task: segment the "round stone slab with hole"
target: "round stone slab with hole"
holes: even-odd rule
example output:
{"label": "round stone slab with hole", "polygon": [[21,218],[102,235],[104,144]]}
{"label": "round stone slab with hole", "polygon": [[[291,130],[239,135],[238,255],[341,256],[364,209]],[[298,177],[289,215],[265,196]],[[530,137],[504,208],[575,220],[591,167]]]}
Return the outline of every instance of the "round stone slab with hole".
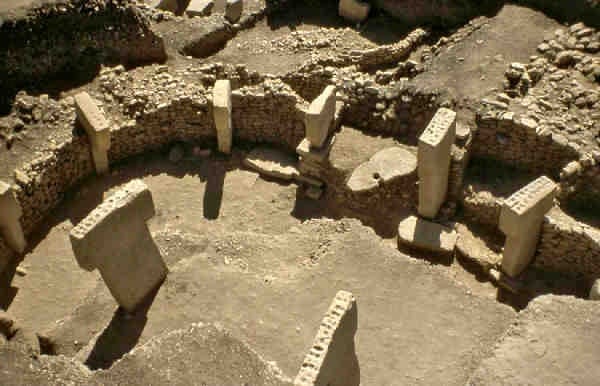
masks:
{"label": "round stone slab with hole", "polygon": [[368,161],[358,166],[352,173],[346,185],[352,192],[363,192],[375,189],[382,183],[388,183],[398,178],[405,177],[417,172],[417,161],[416,156],[407,150],[400,147],[391,147],[378,152]]}

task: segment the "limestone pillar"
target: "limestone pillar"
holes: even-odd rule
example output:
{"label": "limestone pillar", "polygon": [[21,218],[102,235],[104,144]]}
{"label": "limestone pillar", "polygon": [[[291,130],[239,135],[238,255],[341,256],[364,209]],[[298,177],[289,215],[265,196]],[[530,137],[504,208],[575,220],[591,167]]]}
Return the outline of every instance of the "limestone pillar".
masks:
{"label": "limestone pillar", "polygon": [[452,145],[455,141],[456,129],[456,112],[446,108],[439,108],[427,127],[419,138],[418,147],[419,202],[418,211],[421,216],[434,219],[445,200],[448,188]]}
{"label": "limestone pillar", "polygon": [[22,215],[22,209],[14,194],[12,187],[4,182],[0,180],[0,233],[3,237],[10,248],[21,255],[26,247],[26,241],[22,227],[20,223],[20,219]]}
{"label": "limestone pillar", "polygon": [[357,330],[358,320],[356,301],[353,295],[346,291],[339,291],[330,306],[320,326],[312,346],[303,363],[294,383],[295,386],[358,386],[360,382],[360,370],[355,351],[354,337]]}
{"label": "limestone pillar", "polygon": [[336,109],[336,91],[335,86],[331,85],[326,87],[324,91],[311,103],[305,115],[305,123],[306,137],[312,147],[317,148],[323,147],[331,131],[335,117]]}
{"label": "limestone pillar", "polygon": [[70,232],[70,239],[74,253],[79,265],[84,269],[91,271],[97,268],[109,290],[120,306],[129,312],[134,311],[137,307],[164,279],[168,270],[153,239],[145,222],[156,214],[151,194],[146,185],[140,180],[133,180],[107,199],[95,209]]}
{"label": "limestone pillar", "polygon": [[503,272],[512,277],[519,275],[529,264],[533,259],[540,236],[544,215],[553,207],[556,190],[556,184],[546,176],[541,176],[512,195],[505,201],[501,211],[499,222],[499,228],[506,236],[501,266]]}
{"label": "limestone pillar", "polygon": [[98,107],[87,92],[82,92],[74,96],[77,116],[78,120],[85,130],[89,139],[91,146],[91,150],[96,171],[99,175],[108,172],[109,168],[108,155],[108,150],[110,147],[110,128],[109,123],[104,114]]}
{"label": "limestone pillar", "polygon": [[220,152],[230,154],[231,152],[233,131],[232,130],[232,105],[231,84],[229,80],[216,80],[213,90],[213,114],[217,132],[218,146]]}
{"label": "limestone pillar", "polygon": [[367,17],[370,11],[370,4],[368,3],[357,0],[340,0],[339,5],[338,12],[340,16],[350,21],[357,23],[364,21]]}

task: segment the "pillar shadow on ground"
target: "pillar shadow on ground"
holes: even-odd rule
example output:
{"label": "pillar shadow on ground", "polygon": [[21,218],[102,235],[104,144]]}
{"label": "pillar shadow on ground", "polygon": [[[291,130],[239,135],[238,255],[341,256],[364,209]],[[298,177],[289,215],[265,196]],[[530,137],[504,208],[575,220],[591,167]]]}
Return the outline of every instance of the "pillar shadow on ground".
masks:
{"label": "pillar shadow on ground", "polygon": [[92,370],[106,369],[134,348],[139,340],[142,333],[147,322],[147,314],[161,285],[159,285],[152,291],[134,314],[129,314],[119,307],[115,312],[112,319],[109,324],[98,337],[95,341],[93,347],[85,359],[84,364]]}
{"label": "pillar shadow on ground", "polygon": [[211,220],[216,220],[219,216],[222,203],[223,192],[223,188],[226,172],[225,168],[220,165],[211,164],[203,164],[203,169],[210,168],[207,170],[203,170],[201,174],[203,175],[206,180],[206,186],[203,201],[203,214],[206,219]]}

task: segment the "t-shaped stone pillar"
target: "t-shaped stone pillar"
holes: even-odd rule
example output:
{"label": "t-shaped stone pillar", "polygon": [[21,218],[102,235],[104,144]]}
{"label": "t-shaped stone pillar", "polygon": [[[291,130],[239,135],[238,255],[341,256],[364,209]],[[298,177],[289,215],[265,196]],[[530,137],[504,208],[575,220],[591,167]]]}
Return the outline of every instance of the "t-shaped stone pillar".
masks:
{"label": "t-shaped stone pillar", "polygon": [[503,272],[512,277],[519,275],[533,259],[540,236],[544,215],[553,207],[556,190],[556,184],[546,176],[541,176],[512,195],[505,201],[501,211],[499,222],[499,228],[506,236],[501,266]]}
{"label": "t-shaped stone pillar", "polygon": [[360,382],[360,370],[355,351],[354,337],[357,330],[358,320],[356,301],[353,295],[346,291],[339,291],[330,306],[320,326],[312,346],[303,363],[294,383],[295,386],[358,386]]}
{"label": "t-shaped stone pillar", "polygon": [[146,225],[146,221],[155,215],[155,211],[152,196],[146,185],[140,180],[132,180],[95,209],[70,232],[72,248],[79,265],[89,271],[98,268],[102,277],[113,296],[121,307],[131,313],[163,280],[167,273],[167,269]]}
{"label": "t-shaped stone pillar", "polygon": [[220,152],[228,154],[231,153],[232,141],[232,97],[231,84],[229,80],[216,80],[213,90],[213,114],[217,132],[218,146]]}
{"label": "t-shaped stone pillar", "polygon": [[321,148],[324,144],[330,133],[335,116],[336,108],[336,90],[335,86],[331,85],[326,87],[324,91],[311,103],[305,115],[305,121],[306,137],[312,147]]}
{"label": "t-shaped stone pillar", "polygon": [[419,200],[418,205],[418,213],[422,216],[431,219],[435,218],[445,199],[447,192],[450,167],[452,145],[455,141],[456,129],[456,112],[446,108],[440,108],[436,113],[425,130],[419,138],[418,147]]}
{"label": "t-shaped stone pillar", "polygon": [[87,92],[82,92],[74,96],[77,116],[78,120],[86,131],[91,145],[91,149],[96,171],[99,175],[108,172],[109,168],[108,155],[108,150],[110,147],[110,129],[109,124],[103,113],[94,102]]}
{"label": "t-shaped stone pillar", "polygon": [[22,254],[26,247],[26,242],[22,227],[19,220],[22,215],[22,209],[13,192],[12,187],[4,182],[0,181],[0,232],[4,238],[9,247],[17,253]]}

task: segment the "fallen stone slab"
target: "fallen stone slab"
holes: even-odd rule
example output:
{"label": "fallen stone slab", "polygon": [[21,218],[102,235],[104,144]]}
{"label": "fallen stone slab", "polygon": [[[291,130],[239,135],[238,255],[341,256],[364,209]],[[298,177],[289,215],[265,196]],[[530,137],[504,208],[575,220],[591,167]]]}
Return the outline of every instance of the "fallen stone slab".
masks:
{"label": "fallen stone slab", "polygon": [[441,254],[448,255],[453,253],[457,240],[457,235],[456,231],[440,224],[431,222],[415,216],[411,216],[400,222],[398,229],[398,244],[414,248]]}
{"label": "fallen stone slab", "polygon": [[196,17],[209,16],[214,8],[214,0],[191,0],[185,12],[187,16],[192,17]]}
{"label": "fallen stone slab", "polygon": [[346,184],[347,188],[354,192],[362,192],[376,189],[381,183],[388,183],[399,178],[407,176],[416,173],[417,169],[417,158],[407,150],[399,147],[393,147],[379,151],[368,161],[358,166],[352,173]]}
{"label": "fallen stone slab", "polygon": [[251,169],[256,170],[259,174],[288,181],[295,178],[300,174],[296,166],[296,159],[292,156],[282,151],[272,148],[264,147],[260,147],[252,150],[244,160],[244,164]]}
{"label": "fallen stone slab", "polygon": [[600,376],[600,349],[598,345],[600,338],[600,308],[597,303],[566,296],[545,295],[535,298],[518,316],[516,321],[496,345],[493,354],[481,362],[480,366],[473,374],[467,384],[471,386],[488,385],[498,385],[502,386],[515,385],[596,385]]}
{"label": "fallen stone slab", "polygon": [[367,17],[370,11],[371,5],[368,3],[356,0],[340,0],[339,5],[338,12],[340,16],[350,21],[357,23],[364,21]]}

